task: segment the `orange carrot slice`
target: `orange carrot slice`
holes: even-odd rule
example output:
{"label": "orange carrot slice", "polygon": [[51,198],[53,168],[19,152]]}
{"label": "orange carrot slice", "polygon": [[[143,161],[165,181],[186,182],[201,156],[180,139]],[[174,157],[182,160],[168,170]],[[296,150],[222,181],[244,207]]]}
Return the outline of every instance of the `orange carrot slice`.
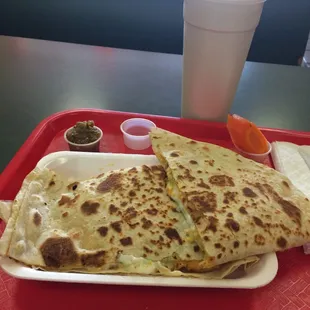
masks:
{"label": "orange carrot slice", "polygon": [[238,148],[245,152],[256,154],[262,154],[268,151],[268,143],[265,137],[256,125],[246,119],[234,114],[235,115],[228,115],[227,127],[233,142]]}

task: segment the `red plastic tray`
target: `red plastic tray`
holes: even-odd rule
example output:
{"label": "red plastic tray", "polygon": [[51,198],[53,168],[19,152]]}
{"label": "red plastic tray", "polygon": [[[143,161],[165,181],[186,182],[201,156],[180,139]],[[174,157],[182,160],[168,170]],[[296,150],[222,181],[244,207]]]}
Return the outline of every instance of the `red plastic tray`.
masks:
{"label": "red plastic tray", "polygon": [[[310,257],[304,256],[302,248],[297,248],[278,254],[279,266],[278,274],[273,282],[265,287],[253,290],[205,289],[134,287],[54,283],[20,280],[10,277],[0,270],[0,310],[57,309],[142,309],[146,310],[157,309],[236,309],[291,309],[310,309]],[[221,145],[233,149],[228,133],[224,124],[212,123],[168,117],[88,109],[61,112],[53,115],[42,121],[29,137],[0,176],[0,199],[14,199],[26,174],[32,170],[40,159],[47,154],[56,151],[69,150],[63,138],[63,134],[66,129],[80,120],[92,119],[99,127],[103,129],[104,135],[101,147],[101,152],[134,153],[124,146],[119,126],[125,119],[133,117],[145,117],[155,122],[157,126],[191,138]],[[310,133],[279,130],[264,128],[263,132],[269,141],[287,141],[299,144],[310,144]],[[149,149],[138,153],[151,154],[153,150]],[[269,160],[265,163],[272,166],[272,162]]]}

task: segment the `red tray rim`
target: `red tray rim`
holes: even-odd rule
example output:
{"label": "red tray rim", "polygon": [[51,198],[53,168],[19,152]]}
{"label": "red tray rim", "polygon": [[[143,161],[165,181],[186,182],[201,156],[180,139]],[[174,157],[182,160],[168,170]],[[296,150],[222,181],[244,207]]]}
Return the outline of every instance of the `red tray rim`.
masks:
{"label": "red tray rim", "polygon": [[[36,127],[31,133],[4,169],[0,176],[0,185],[2,180],[7,178],[12,173],[15,168],[13,167],[18,167],[23,159],[31,150],[33,144],[40,136],[41,132],[55,120],[66,116],[67,114],[87,112],[108,113],[114,115],[120,115],[128,117],[141,117],[146,118],[150,117],[153,119],[169,119],[186,123],[194,125],[203,124],[213,128],[223,128],[225,125],[225,123],[215,122],[211,122],[204,120],[200,120],[188,119],[180,117],[176,117],[160,115],[146,114],[140,113],[109,110],[90,108],[81,108],[77,109],[70,109],[57,112],[43,119]],[[267,127],[259,127],[265,132],[290,133],[299,137],[310,138],[310,132],[290,130]]]}

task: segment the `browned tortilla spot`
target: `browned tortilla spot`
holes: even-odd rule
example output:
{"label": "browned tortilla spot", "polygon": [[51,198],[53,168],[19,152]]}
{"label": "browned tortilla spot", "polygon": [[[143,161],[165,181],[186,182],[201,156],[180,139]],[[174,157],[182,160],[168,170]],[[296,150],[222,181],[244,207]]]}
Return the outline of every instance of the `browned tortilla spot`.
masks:
{"label": "browned tortilla spot", "polygon": [[219,253],[217,256],[218,259],[221,259],[222,255],[222,253]]}
{"label": "browned tortilla spot", "polygon": [[244,207],[240,207],[239,210],[240,213],[244,214],[248,214],[248,213]]}
{"label": "browned tortilla spot", "polygon": [[253,216],[253,219],[256,225],[260,227],[264,227],[264,223],[263,222],[260,218]]}
{"label": "browned tortilla spot", "polygon": [[215,248],[221,248],[223,246],[219,243],[216,243],[214,244]]}
{"label": "browned tortilla spot", "polygon": [[301,212],[297,206],[296,206],[291,202],[286,200],[279,196],[277,192],[274,191],[270,185],[266,184],[262,185],[257,183],[256,185],[259,185],[265,188],[273,198],[281,207],[284,212],[290,217],[293,222],[295,221],[300,227],[301,225]]}
{"label": "browned tortilla spot", "polygon": [[212,216],[209,216],[208,219],[208,224],[205,230],[206,231],[208,231],[209,230],[214,232],[214,234],[217,230],[218,219]]}
{"label": "browned tortilla spot", "polygon": [[204,236],[203,239],[206,241],[210,241],[209,237],[208,236]]}
{"label": "browned tortilla spot", "polygon": [[189,163],[195,165],[199,164],[198,163],[198,162],[194,160],[190,160]]}
{"label": "browned tortilla spot", "polygon": [[282,181],[282,183],[285,187],[290,188],[289,184],[285,181]]}
{"label": "browned tortilla spot", "polygon": [[111,223],[111,226],[116,232],[121,233],[122,230],[121,225],[121,221],[118,221]]}
{"label": "browned tortilla spot", "polygon": [[287,240],[285,238],[281,237],[280,236],[277,240],[277,244],[281,249],[285,249],[287,245]]}
{"label": "browned tortilla spot", "polygon": [[88,266],[99,267],[103,265],[104,265],[105,261],[104,262],[105,251],[98,251],[97,253],[91,254],[82,254],[81,257],[81,262],[83,266]]}
{"label": "browned tortilla spot", "polygon": [[129,225],[131,229],[135,229],[139,224],[138,222],[136,223],[132,223],[134,224],[128,223],[128,225]]}
{"label": "browned tortilla spot", "polygon": [[238,248],[240,243],[238,242],[240,241],[234,241],[233,246],[235,247],[233,248]]}
{"label": "browned tortilla spot", "polygon": [[169,239],[178,241],[181,246],[183,242],[179,234],[176,229],[172,228],[168,228],[166,229],[165,230],[165,234]]}
{"label": "browned tortilla spot", "polygon": [[37,226],[39,226],[41,224],[42,220],[42,219],[41,215],[37,212],[35,212],[33,218],[33,223]]}
{"label": "browned tortilla spot", "polygon": [[281,229],[287,234],[289,234],[287,235],[291,234],[291,230],[283,224],[280,224]]}
{"label": "browned tortilla spot", "polygon": [[189,208],[190,213],[193,218],[193,219],[196,223],[198,219],[202,217],[204,213],[213,213],[216,209],[217,207],[216,194],[212,192],[207,192],[202,196],[194,196],[190,198],[189,203],[190,207]]}
{"label": "browned tortilla spot", "polygon": [[228,191],[224,193],[224,198],[223,203],[227,204],[231,202],[235,202],[236,204],[236,201],[237,203],[236,198],[238,194],[237,192],[232,192]]}
{"label": "browned tortilla spot", "polygon": [[73,264],[78,261],[78,256],[75,251],[73,243],[70,238],[61,238],[56,237],[54,238],[49,238],[45,240],[45,242],[41,245],[40,250],[46,266],[49,267],[57,268],[68,265]]}
{"label": "browned tortilla spot", "polygon": [[[66,187],[70,190],[76,190],[78,186],[79,182],[75,182],[70,184]],[[93,185],[95,184],[90,184]]]}
{"label": "browned tortilla spot", "polygon": [[127,205],[127,202],[122,202],[121,205],[123,207]]}
{"label": "browned tortilla spot", "polygon": [[120,243],[124,246],[128,246],[133,244],[132,239],[131,237],[127,237],[120,239]]}
{"label": "browned tortilla spot", "polygon": [[148,229],[154,224],[151,223],[153,222],[149,220],[144,217],[142,219],[142,228],[147,230]]}
{"label": "browned tortilla spot", "polygon": [[51,187],[55,185],[55,181],[53,180],[52,179],[49,183],[49,187]]}
{"label": "browned tortilla spot", "polygon": [[147,253],[153,253],[153,251],[147,247],[145,246],[143,246],[144,251]]}
{"label": "browned tortilla spot", "polygon": [[147,209],[146,212],[150,215],[157,215],[158,211],[157,209],[153,208],[151,209]]}
{"label": "browned tortilla spot", "polygon": [[137,173],[138,171],[136,167],[131,168],[128,172],[130,174]]}
{"label": "browned tortilla spot", "polygon": [[88,216],[94,214],[96,214],[100,205],[100,203],[94,201],[88,200],[90,201],[85,201],[81,206],[81,210],[84,214]]}
{"label": "browned tortilla spot", "polygon": [[63,218],[64,216],[64,218],[68,216],[68,212],[64,212],[62,215]]}
{"label": "browned tortilla spot", "polygon": [[254,236],[254,240],[257,245],[264,245],[265,243],[265,239],[261,234],[257,234]]}
{"label": "browned tortilla spot", "polygon": [[233,215],[230,211],[227,215],[227,217],[233,217]]}
{"label": "browned tortilla spot", "polygon": [[126,209],[124,213],[124,219],[127,221],[129,221],[137,216],[137,211],[132,207],[130,207]]}
{"label": "browned tortilla spot", "polygon": [[214,160],[210,160],[206,161],[211,167],[213,167],[215,162]]}
{"label": "browned tortilla spot", "polygon": [[121,184],[122,179],[122,175],[119,173],[115,173],[110,175],[107,178],[97,186],[97,191],[103,193],[120,189],[122,186],[122,182]]}
{"label": "browned tortilla spot", "polygon": [[169,155],[172,157],[179,157],[179,154],[175,152],[173,152]]}
{"label": "browned tortilla spot", "polygon": [[248,197],[253,198],[257,197],[257,194],[251,189],[247,187],[246,187],[242,189],[244,196]]}
{"label": "browned tortilla spot", "polygon": [[234,220],[235,219],[227,218],[226,221],[225,227],[226,227],[235,232],[238,232],[240,228],[239,223]]}
{"label": "browned tortilla spot", "polygon": [[197,245],[196,245],[193,247],[194,251],[195,252],[199,252],[200,251],[200,247]]}
{"label": "browned tortilla spot", "polygon": [[110,204],[109,208],[109,212],[111,215],[116,213],[119,209],[113,204]]}
{"label": "browned tortilla spot", "polygon": [[203,181],[203,179],[200,179],[200,182],[196,185],[199,187],[205,188],[206,189],[210,189],[210,186]]}
{"label": "browned tortilla spot", "polygon": [[192,176],[189,169],[188,170],[186,167],[185,172],[183,176],[184,178],[191,182],[195,180],[195,177]]}
{"label": "browned tortilla spot", "polygon": [[71,201],[71,198],[67,196],[63,195],[62,195],[60,200],[58,201],[58,205],[61,206],[65,204],[66,204]]}
{"label": "browned tortilla spot", "polygon": [[99,234],[103,237],[105,237],[107,235],[108,231],[108,227],[102,226],[103,227],[99,227],[97,230]]}
{"label": "browned tortilla spot", "polygon": [[215,175],[211,177],[210,176],[209,181],[211,184],[223,187],[227,186],[231,187],[235,186],[235,185],[232,178],[228,176],[224,175]]}
{"label": "browned tortilla spot", "polygon": [[136,195],[135,191],[131,190],[129,192],[129,196],[131,197],[135,197]]}

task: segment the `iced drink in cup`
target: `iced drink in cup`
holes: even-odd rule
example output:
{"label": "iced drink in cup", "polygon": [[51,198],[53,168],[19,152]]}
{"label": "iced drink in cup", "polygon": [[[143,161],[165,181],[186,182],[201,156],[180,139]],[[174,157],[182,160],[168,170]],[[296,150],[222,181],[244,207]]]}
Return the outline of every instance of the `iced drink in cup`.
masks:
{"label": "iced drink in cup", "polygon": [[251,45],[252,39],[261,16],[265,0],[184,0],[184,40],[183,63],[182,108],[182,117],[215,121],[226,121],[227,116],[234,98],[243,68]]}

